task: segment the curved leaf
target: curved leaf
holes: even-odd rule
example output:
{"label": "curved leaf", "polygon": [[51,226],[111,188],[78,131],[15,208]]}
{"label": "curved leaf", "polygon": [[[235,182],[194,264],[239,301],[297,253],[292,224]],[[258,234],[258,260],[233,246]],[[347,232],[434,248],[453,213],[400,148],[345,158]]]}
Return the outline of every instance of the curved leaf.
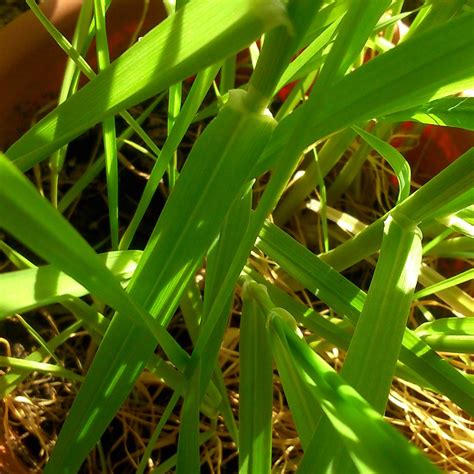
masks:
{"label": "curved leaf", "polygon": [[472,131],[474,131],[474,97],[448,97],[425,104],[403,110],[399,112],[381,117],[382,120],[392,122],[415,121],[426,124],[462,128]]}
{"label": "curved leaf", "polygon": [[44,118],[8,149],[7,155],[21,170],[26,170],[49,155],[54,151],[106,117],[139,103],[204,68],[242,49],[266,31],[287,21],[284,7],[280,0],[234,0],[228,3],[217,0],[189,2],[175,14],[170,16],[146,35],[94,79]]}
{"label": "curved leaf", "polygon": [[376,151],[386,160],[395,172],[399,185],[399,191],[397,203],[401,202],[409,196],[410,192],[411,169],[408,163],[401,153],[388,143],[382,140],[370,133],[357,126],[351,127]]}

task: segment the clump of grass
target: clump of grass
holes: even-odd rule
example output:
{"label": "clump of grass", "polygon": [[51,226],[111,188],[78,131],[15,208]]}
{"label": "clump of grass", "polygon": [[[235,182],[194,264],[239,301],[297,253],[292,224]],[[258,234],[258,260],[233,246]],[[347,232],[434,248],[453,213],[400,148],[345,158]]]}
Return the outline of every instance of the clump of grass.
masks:
{"label": "clump of grass", "polygon": [[[414,11],[402,11],[404,2],[223,1],[164,2],[170,16],[114,62],[108,62],[105,12],[110,2],[85,0],[73,46],[44,18],[33,0],[27,3],[71,59],[58,106],[14,143],[0,159],[0,225],[13,240],[0,243],[10,267],[0,275],[0,317],[11,321],[19,313],[42,310],[55,331],[37,331],[27,318],[19,319],[32,339],[25,353],[12,356],[7,338],[1,363],[8,368],[0,383],[6,418],[23,426],[8,428],[9,440],[34,432],[41,445],[37,457],[46,472],[129,472],[199,472],[201,468],[260,473],[275,470],[285,472],[437,472],[422,450],[443,469],[467,469],[465,437],[474,405],[467,355],[473,350],[472,299],[462,288],[472,271],[446,279],[432,267],[438,255],[463,260],[473,257],[464,240],[473,237],[472,148],[427,183],[420,186],[401,150],[393,145],[404,120],[473,129],[472,98],[458,96],[474,81],[470,57],[474,12],[466,1],[444,9],[431,1]],[[80,195],[105,167],[109,234],[104,242],[90,242],[64,217],[72,204],[81,210]],[[67,144],[97,123],[102,123],[104,151],[62,195],[60,185]],[[130,218],[121,217],[119,169],[128,169],[147,181]],[[166,131],[158,144],[142,124],[167,94]],[[42,198],[24,173],[49,161],[51,172],[48,196]],[[100,69],[96,75],[82,57],[95,34]],[[241,86],[236,54],[249,47],[251,67]],[[413,21],[406,37],[394,41],[397,23],[411,14]],[[165,204],[158,217],[150,219],[153,199],[161,190]],[[80,70],[91,80],[77,92],[72,85]],[[179,145],[190,141],[190,126],[202,124],[189,150]],[[151,98],[136,118],[126,110]],[[277,91],[296,80],[293,89],[283,101]],[[58,418],[46,429],[41,425],[47,411]],[[383,417],[398,425],[402,419],[407,441]],[[62,319],[48,312],[59,305],[68,315]],[[120,134],[115,117],[119,114],[127,124]],[[445,410],[433,414],[433,405],[441,403]],[[419,435],[416,418],[427,423]],[[129,148],[141,157],[133,165]],[[34,252],[28,259],[22,245]],[[192,86],[182,86],[193,75]]]}

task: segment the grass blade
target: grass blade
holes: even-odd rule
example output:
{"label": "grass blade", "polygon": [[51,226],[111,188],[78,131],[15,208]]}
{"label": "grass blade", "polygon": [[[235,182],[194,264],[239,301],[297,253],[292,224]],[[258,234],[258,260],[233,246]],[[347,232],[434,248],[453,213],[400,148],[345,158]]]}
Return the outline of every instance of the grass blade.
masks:
{"label": "grass blade", "polygon": [[[361,472],[380,472],[397,474],[401,472],[438,472],[436,468],[415,448],[408,443],[398,432],[384,421],[381,415],[372,409],[370,405],[327,364],[312,351],[303,339],[296,334],[292,323],[288,322],[292,317],[281,309],[271,311],[269,315],[269,326],[270,338],[279,372],[282,359],[286,361],[296,375],[303,372],[307,381],[311,383],[311,390],[357,466]],[[288,371],[280,372],[285,392],[292,389],[292,383],[302,385],[302,380],[297,378],[287,379]],[[310,469],[301,472],[322,472],[317,464],[313,464]],[[294,405],[291,410],[296,414],[301,408]]]}
{"label": "grass blade", "polygon": [[286,21],[284,6],[277,0],[236,0],[230,3],[223,3],[219,0],[211,0],[204,2],[190,2],[151,31],[94,79],[38,123],[7,151],[7,156],[24,171],[104,118],[138,103],[181,81],[207,66],[213,64],[242,49],[264,32]]}
{"label": "grass blade", "polygon": [[125,249],[129,247],[131,243],[136,230],[141,222],[166,169],[171,161],[194,116],[202,102],[217,73],[218,67],[214,65],[206,69],[197,75],[187,99],[180,113],[177,118],[171,131],[156,161],[131,221],[124,233],[120,242],[120,248]]}
{"label": "grass blade", "polygon": [[[113,250],[118,249],[118,231],[119,225],[118,218],[119,214],[118,203],[118,172],[117,141],[115,123],[114,117],[106,117],[102,123],[105,161],[106,165],[106,174],[109,223],[110,227],[111,245]],[[94,0],[94,16],[96,31],[97,65],[98,63],[99,73],[105,70],[110,64],[105,17],[105,0]]]}
{"label": "grass blade", "polygon": [[[455,161],[405,200],[393,208],[389,213],[395,216],[409,216],[414,222],[419,223],[440,216],[444,210],[448,215],[466,207],[466,200],[472,203],[473,199],[471,188],[474,175],[472,164],[474,157],[474,149],[471,149]],[[383,229],[383,222],[387,214],[374,222],[361,232],[336,248],[322,255],[321,259],[337,270],[342,271],[368,256],[376,252],[380,247]],[[456,209],[452,209],[451,204],[455,205]]]}
{"label": "grass blade", "polygon": [[[346,321],[335,318],[322,317],[318,312],[297,301],[287,293],[265,279],[256,271],[246,267],[243,273],[257,282],[265,286],[271,299],[275,305],[284,309],[290,313],[296,320],[301,325],[316,335],[320,336],[323,340],[345,351],[348,350],[353,330],[352,325]],[[397,362],[396,375],[401,378],[408,381],[430,389],[436,391],[436,389],[425,380],[401,363]]]}
{"label": "grass blade", "polygon": [[0,173],[5,181],[0,190],[0,225],[42,257],[49,261],[75,279],[95,295],[115,309],[119,309],[151,332],[171,358],[177,361],[184,361],[185,353],[169,334],[160,326],[153,323],[152,318],[131,300],[112,273],[108,270],[95,252],[68,222],[38,194],[33,186],[12,163],[0,154]]}
{"label": "grass blade", "polygon": [[308,146],[325,136],[351,125],[407,109],[416,105],[423,104],[457,93],[469,88],[474,78],[474,66],[471,60],[470,46],[474,41],[474,30],[471,26],[474,19],[474,13],[466,13],[451,21],[403,43],[370,61],[344,77],[325,90],[321,97],[314,101],[310,99],[293,113],[281,121],[275,134],[255,168],[255,173],[259,174],[273,166],[278,159],[277,155],[288,141],[295,128],[301,132],[296,137],[294,143],[298,143],[298,154]]}
{"label": "grass blade", "polygon": [[[177,307],[180,297],[219,230],[230,206],[243,190],[249,179],[248,175],[250,167],[265,145],[274,126],[273,118],[249,112],[245,103],[246,93],[242,91],[235,91],[215,121],[209,125],[196,143],[181,172],[173,192],[168,200],[128,289],[131,298],[140,302],[155,318],[160,325],[166,325]],[[156,345],[150,334],[138,325],[131,326],[125,316],[119,313],[113,320],[64,425],[46,472],[55,472],[61,465],[74,471],[97,441],[129,392]],[[89,417],[89,423],[83,427],[79,446],[77,430],[78,422],[92,412],[100,414],[94,418]],[[103,396],[97,386],[99,381],[107,397]],[[122,371],[126,365],[127,373]]]}
{"label": "grass blade", "polygon": [[[421,262],[421,233],[415,225],[409,221],[399,223],[390,217],[385,222],[384,235],[380,255],[364,306],[356,326],[340,375],[346,381],[380,414],[384,414],[400,349]],[[345,473],[349,469],[350,461],[344,461],[344,450],[338,443],[338,435],[331,427],[330,420],[324,419],[319,425],[313,436],[311,456],[314,460],[318,459],[324,467],[333,460],[333,468]],[[326,449],[316,446],[322,438]]]}
{"label": "grass blade", "polygon": [[415,330],[415,334],[437,351],[471,354],[474,352],[474,318],[446,318],[425,323],[421,325]]}
{"label": "grass blade", "polygon": [[441,282],[436,283],[430,286],[416,292],[413,298],[419,298],[433,294],[443,290],[460,284],[464,282],[472,280],[474,277],[474,269],[470,269],[460,274],[453,276],[455,277],[448,278]]}
{"label": "grass blade", "polygon": [[[36,362],[40,362],[46,358],[47,358],[50,353],[54,353],[55,349],[61,345],[78,330],[82,327],[82,322],[79,321],[73,324],[46,343],[46,348],[41,347],[24,358],[24,361]],[[30,369],[26,370],[23,366],[22,369],[18,371],[11,371],[0,378],[0,397],[3,399],[17,387],[26,377],[30,375]]]}
{"label": "grass blade", "polygon": [[[280,265],[292,276],[299,281],[314,294],[341,315],[347,316],[355,326],[366,299],[366,294],[353,284],[289,236],[272,224],[266,224],[260,235],[261,240],[257,241],[257,246]],[[440,357],[427,345],[411,331],[407,329],[404,335],[402,348],[400,354],[400,360],[427,382],[435,387],[468,412],[474,412],[474,392],[472,384],[459,372],[446,361]]]}
{"label": "grass blade", "polygon": [[70,380],[79,382],[83,381],[83,376],[82,376],[64,368],[59,366],[35,361],[5,356],[0,356],[0,366],[13,368],[19,370],[25,370],[30,372],[35,371],[41,373],[47,373]]}
{"label": "grass blade", "polygon": [[469,130],[474,131],[474,97],[450,97],[441,99],[422,105],[404,110],[397,113],[382,117],[381,119],[392,122],[415,121],[422,123],[443,126],[463,128]]}
{"label": "grass blade", "polygon": [[411,171],[409,164],[400,152],[388,143],[361,128],[354,126],[353,129],[375,150],[387,161],[395,172],[398,181],[399,191],[397,202],[398,203],[402,201],[408,197],[410,193]]}
{"label": "grass blade", "polygon": [[181,427],[178,444],[176,471],[177,474],[197,473],[200,470],[199,433],[200,402],[199,397],[200,362],[198,360],[198,365],[193,372],[193,376],[187,382],[187,388],[184,395],[184,400],[181,417]]}
{"label": "grass blade", "polygon": [[[409,221],[400,223],[389,216],[385,224],[384,237],[379,258],[363,310],[359,318],[341,374],[360,394],[364,396],[379,413],[384,413],[396,363],[399,353],[413,295],[421,265],[421,232]],[[376,368],[373,361],[377,361]]]}
{"label": "grass blade", "polygon": [[[2,296],[0,303],[0,320],[4,317],[68,299],[73,296],[78,297],[88,294],[88,290],[66,274],[52,265],[0,274],[0,292]],[[110,252],[99,256],[101,260],[117,279],[123,281],[131,278],[141,255],[141,251],[126,251],[124,252]]]}
{"label": "grass blade", "polygon": [[[105,166],[105,158],[103,153],[84,173],[70,188],[62,197],[58,203],[58,209],[62,214],[67,209],[80,194],[99,174]],[[162,99],[164,96],[164,92],[154,99],[146,109],[139,116],[136,121],[137,126],[140,126],[153,111]],[[126,140],[130,138],[134,131],[130,124],[117,139],[118,143],[118,152]]]}
{"label": "grass blade", "polygon": [[259,474],[270,473],[271,469],[272,431],[272,403],[273,399],[272,362],[272,353],[265,326],[265,317],[254,295],[255,292],[262,292],[266,295],[266,288],[253,282],[247,282],[242,289],[243,307],[241,320],[239,349],[240,357],[239,419],[239,474]]}

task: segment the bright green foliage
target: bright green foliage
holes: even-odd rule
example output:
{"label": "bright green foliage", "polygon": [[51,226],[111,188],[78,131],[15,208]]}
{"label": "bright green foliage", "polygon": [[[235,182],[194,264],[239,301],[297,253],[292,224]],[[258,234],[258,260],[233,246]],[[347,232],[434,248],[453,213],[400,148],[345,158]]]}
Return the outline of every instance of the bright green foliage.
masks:
{"label": "bright green foliage", "polygon": [[[273,127],[272,118],[248,112],[245,106],[245,93],[236,91],[218,117],[206,130],[200,138],[186,164],[161,216],[128,289],[130,297],[144,305],[162,326],[168,324],[181,295],[201,261],[205,251],[216,237],[227,210],[248,180],[249,165],[262,150]],[[95,422],[104,429],[122,400],[128,393],[156,344],[150,334],[137,325],[131,327],[125,315],[118,314],[114,319],[99,349],[98,354],[63,430],[71,440],[77,436],[77,420],[81,419],[104,397],[96,390],[96,399],[90,397],[89,383],[96,387],[98,379],[108,394],[113,394],[113,401],[105,400],[101,402],[104,406]],[[66,457],[53,457],[50,465],[65,465],[66,458],[71,467],[80,454],[78,445],[74,445],[74,458],[70,454],[71,444],[65,441],[62,449],[60,439],[56,453]],[[83,429],[84,450],[92,448],[98,429],[88,423]],[[130,367],[126,378],[121,377],[113,363],[121,359]],[[160,268],[160,278],[150,279],[150,268]],[[210,141],[217,144],[213,159],[208,153]],[[137,346],[137,350],[130,354],[129,345]],[[234,140],[228,136],[232,130]]]}
{"label": "bright green foliage", "polygon": [[263,291],[263,298],[267,295],[264,287],[249,283],[243,288],[243,309],[241,321],[239,350],[240,354],[240,377],[239,424],[240,428],[239,455],[239,474],[252,474],[267,473],[271,472],[272,415],[273,381],[272,358],[269,338],[265,330],[265,315],[253,293]]}
{"label": "bright green foliage", "polygon": [[410,193],[411,170],[409,165],[402,155],[392,146],[368,132],[358,127],[354,127],[358,134],[386,160],[394,170],[398,180],[399,188],[398,202],[399,202],[408,197]]}
{"label": "bright green foliage", "polygon": [[400,112],[383,117],[384,120],[396,122],[410,120],[416,121],[421,123],[463,128],[469,130],[474,131],[474,97],[450,97],[441,99],[416,107],[404,110]]}
{"label": "bright green foliage", "polygon": [[[284,385],[302,385],[298,378],[304,376],[305,385],[309,386],[327,418],[339,435],[360,472],[381,472],[394,473],[415,471],[418,472],[439,472],[419,452],[409,445],[395,430],[384,423],[382,417],[348,384],[331,369],[320,357],[316,355],[295,331],[295,322],[289,314],[280,309],[275,309],[269,313],[269,328],[274,354]],[[323,472],[314,463],[308,472]]]}
{"label": "bright green foliage", "polygon": [[[283,7],[279,1],[249,0],[236,0],[226,5],[218,0],[210,2],[191,2],[155,28],[80,91],[46,117],[9,149],[8,156],[23,169],[27,169],[65,143],[104,118],[140,102],[201,69],[236,52],[260,34],[285,20]],[[175,39],[182,36],[179,42]]]}
{"label": "bright green foliage", "polygon": [[[75,280],[64,273],[59,271],[57,267],[49,265],[37,268],[27,269],[15,272],[0,274],[0,290],[2,297],[0,304],[0,319],[13,314],[27,311],[56,302],[86,295],[88,291]],[[127,251],[125,252],[110,252],[99,257],[119,280],[129,280],[135,271],[141,252],[135,251]]]}
{"label": "bright green foliage", "polygon": [[[412,15],[403,1],[203,0],[164,2],[169,16],[109,65],[105,0],[86,1],[71,45],[47,20],[33,1],[27,3],[70,58],[58,105],[0,156],[0,228],[16,241],[0,240],[0,250],[17,270],[0,273],[0,330],[6,318],[58,303],[78,319],[49,339],[39,334],[29,315],[17,318],[38,346],[24,358],[0,356],[0,364],[10,370],[0,381],[0,394],[6,398],[35,371],[61,377],[79,389],[44,472],[49,474],[78,472],[87,456],[97,444],[145,369],[158,377],[173,392],[157,426],[149,426],[149,442],[140,447],[137,472],[158,472],[199,473],[201,445],[219,434],[217,424],[221,418],[239,453],[239,473],[271,473],[274,382],[280,381],[304,452],[299,473],[330,472],[438,472],[428,459],[382,419],[394,375],[445,395],[467,412],[474,413],[474,387],[470,379],[436,351],[470,354],[474,349],[472,299],[462,287],[472,279],[472,270],[460,270],[448,279],[427,265],[431,258],[472,258],[474,152],[471,148],[423,186],[413,186],[417,169],[407,162],[392,137],[403,130],[397,122],[415,121],[417,134],[426,123],[474,130],[473,98],[458,95],[473,85],[474,9],[469,1],[427,2],[417,10],[407,36],[395,43],[397,22]],[[108,252],[99,255],[64,216],[105,166],[109,221]],[[136,148],[149,163],[150,175],[129,223],[119,217],[118,149],[126,143]],[[63,166],[69,142],[98,123],[103,125],[103,153],[61,197]],[[99,349],[84,376],[60,363],[56,350],[79,330],[87,331]],[[238,324],[240,367],[238,420],[218,358],[222,344]],[[168,101],[164,144],[158,144],[140,126],[164,96]],[[166,424],[179,407],[180,428],[175,455],[163,460],[156,453]],[[49,202],[34,187],[24,172],[49,159],[50,166]],[[368,293],[340,272],[364,260],[373,266]],[[398,190],[389,189],[364,218],[358,215],[371,191],[380,194],[382,174],[388,189],[387,167],[396,175]],[[191,341],[185,348],[166,327],[179,309]],[[167,187],[166,202],[156,222],[146,222],[153,198],[161,185]],[[238,52],[250,46],[255,64],[242,87]],[[339,375],[323,359],[334,346],[347,354]],[[95,34],[98,59],[97,75],[81,56]],[[202,119],[197,136],[181,162],[181,146],[194,122]],[[438,297],[453,314],[438,320],[427,308]],[[137,233],[146,224],[154,230],[142,249],[134,249]],[[154,100],[137,120],[126,109],[150,98]],[[315,233],[310,249],[284,231],[306,238],[300,227]],[[117,137],[115,115],[121,115],[130,127]],[[281,86],[297,81],[286,100],[277,97]],[[91,81],[76,92],[80,70]],[[17,241],[40,258],[30,263]],[[305,213],[317,218],[317,224],[305,225]],[[303,288],[305,300],[294,297]],[[81,299],[90,294],[93,304]]]}
{"label": "bright green foliage", "polygon": [[436,350],[448,352],[460,352],[470,354],[474,353],[474,318],[448,318],[425,323],[419,326],[416,331],[417,336],[427,343]]}
{"label": "bright green foliage", "polygon": [[[366,301],[366,294],[356,286],[281,230],[271,224],[267,224],[262,230],[258,247],[278,263],[282,268],[341,316],[346,316],[355,326]],[[406,328],[400,353],[400,360],[438,390],[444,393],[470,413],[474,413],[474,390],[472,384],[461,374],[436,353],[410,330]]]}

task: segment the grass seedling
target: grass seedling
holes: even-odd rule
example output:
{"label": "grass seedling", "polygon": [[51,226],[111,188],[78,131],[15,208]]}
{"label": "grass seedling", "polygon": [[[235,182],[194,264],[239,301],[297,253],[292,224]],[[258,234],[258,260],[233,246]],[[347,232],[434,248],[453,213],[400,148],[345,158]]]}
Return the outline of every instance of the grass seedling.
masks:
{"label": "grass seedling", "polygon": [[[41,427],[41,452],[22,451],[24,460],[50,474],[83,472],[195,473],[205,470],[260,474],[274,472],[434,472],[466,469],[467,460],[447,453],[467,451],[464,433],[474,409],[474,393],[468,355],[473,349],[473,301],[468,288],[472,275],[474,149],[467,147],[426,183],[418,179],[418,165],[406,158],[426,125],[474,131],[473,99],[465,95],[474,82],[472,55],[474,11],[470,1],[451,2],[446,10],[429,0],[413,8],[405,1],[224,0],[163,1],[168,17],[144,35],[136,29],[132,46],[110,63],[107,0],[84,0],[71,44],[48,20],[35,1],[26,2],[69,60],[57,106],[0,154],[0,252],[0,339],[5,349],[0,364],[7,369],[0,380],[7,439],[23,436],[19,427],[40,425],[15,419],[24,403],[33,414],[51,405],[59,408],[47,440]],[[391,426],[407,422],[393,416],[397,408],[417,405],[413,393],[422,394],[415,412],[426,414],[438,406],[451,407],[431,422],[453,418],[462,433],[455,440],[450,426],[434,441],[407,423],[402,431],[415,433],[410,441]],[[99,139],[97,159],[73,157],[75,141],[86,131]],[[44,198],[32,184],[29,170],[49,162],[49,194]],[[95,190],[107,203],[94,226],[85,226],[94,210],[85,197]],[[95,38],[97,72],[83,59]],[[24,336],[21,351],[9,331],[16,323]],[[46,393],[52,399],[40,404],[31,400]],[[407,122],[417,123],[415,135],[408,136]],[[78,87],[81,72],[89,82]]]}

